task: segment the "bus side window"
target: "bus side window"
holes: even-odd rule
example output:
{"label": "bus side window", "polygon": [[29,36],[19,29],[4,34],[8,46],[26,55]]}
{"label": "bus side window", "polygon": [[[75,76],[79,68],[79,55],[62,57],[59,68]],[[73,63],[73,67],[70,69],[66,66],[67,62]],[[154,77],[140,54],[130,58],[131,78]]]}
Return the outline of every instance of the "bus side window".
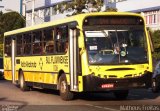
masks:
{"label": "bus side window", "polygon": [[59,53],[63,53],[67,52],[68,48],[68,28],[65,24],[64,26],[61,26],[56,29],[56,52]]}
{"label": "bus side window", "polygon": [[33,32],[33,36],[31,37],[33,37],[32,46],[33,50],[33,54],[42,54],[42,32],[40,31],[35,31],[37,32]]}
{"label": "bus side window", "polygon": [[23,40],[22,35],[17,35],[16,40],[16,46],[17,54],[18,56],[23,55]]}
{"label": "bus side window", "polygon": [[32,50],[31,45],[31,33],[26,33],[28,34],[24,34],[23,39],[24,51],[24,55],[31,55],[31,50],[32,52],[31,48]]}
{"label": "bus side window", "polygon": [[45,53],[54,53],[54,29],[47,29],[45,30],[44,31],[44,48],[43,48]]}
{"label": "bus side window", "polygon": [[11,37],[6,37],[5,40],[5,51],[4,52],[5,56],[11,56]]}

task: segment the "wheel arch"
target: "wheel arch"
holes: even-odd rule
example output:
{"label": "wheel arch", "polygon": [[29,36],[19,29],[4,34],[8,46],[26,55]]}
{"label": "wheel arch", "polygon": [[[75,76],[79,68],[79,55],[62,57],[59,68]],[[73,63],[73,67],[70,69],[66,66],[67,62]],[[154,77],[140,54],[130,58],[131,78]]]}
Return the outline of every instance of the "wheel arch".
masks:
{"label": "wheel arch", "polygon": [[22,68],[19,68],[18,73],[18,79],[20,76],[22,70],[23,72]]}
{"label": "wheel arch", "polygon": [[59,70],[57,78],[57,89],[59,89],[59,78],[64,74],[65,74],[64,70],[62,69],[60,70]]}

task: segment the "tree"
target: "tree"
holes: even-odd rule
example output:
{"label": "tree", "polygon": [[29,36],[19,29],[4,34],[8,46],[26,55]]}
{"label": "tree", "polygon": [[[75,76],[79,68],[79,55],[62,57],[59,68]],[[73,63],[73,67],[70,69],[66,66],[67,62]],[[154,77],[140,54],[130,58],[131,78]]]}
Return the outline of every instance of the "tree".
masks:
{"label": "tree", "polygon": [[155,30],[157,31],[152,32],[152,39],[154,47],[154,51],[153,56],[155,59],[160,59],[160,30]]}
{"label": "tree", "polygon": [[[82,13],[93,12],[97,12],[101,11],[102,8],[104,4],[103,1],[105,0],[85,0],[87,1],[83,0],[74,0],[71,2],[63,2],[58,5],[59,8],[58,9],[61,13],[66,10],[68,9],[72,9],[73,11],[73,15],[79,14]],[[104,11],[117,11],[117,9],[113,8],[108,8]]]}
{"label": "tree", "polygon": [[25,22],[23,18],[22,19],[22,15],[21,17],[17,12],[11,12],[3,14],[2,19],[4,27],[2,28],[4,28],[4,32],[13,30],[24,27],[25,26]]}
{"label": "tree", "polygon": [[118,11],[117,8],[115,8],[107,7],[105,11],[108,12],[117,12]]}
{"label": "tree", "polygon": [[16,12],[11,12],[2,14],[4,13],[0,12],[0,56],[4,55],[3,54],[3,42],[4,32],[5,32],[21,28],[25,26],[25,21],[22,17],[21,15]]}

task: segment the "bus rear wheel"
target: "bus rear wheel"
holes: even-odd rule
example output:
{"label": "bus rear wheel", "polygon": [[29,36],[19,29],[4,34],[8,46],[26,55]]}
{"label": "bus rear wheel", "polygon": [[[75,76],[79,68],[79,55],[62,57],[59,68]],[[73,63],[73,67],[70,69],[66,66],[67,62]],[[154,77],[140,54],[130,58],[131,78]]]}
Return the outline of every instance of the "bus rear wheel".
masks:
{"label": "bus rear wheel", "polygon": [[21,90],[24,91],[28,91],[29,89],[29,88],[26,84],[23,72],[24,71],[20,71],[19,78],[19,85]]}
{"label": "bus rear wheel", "polygon": [[129,91],[127,90],[116,90],[118,91],[114,91],[114,96],[115,94],[116,99],[121,100],[123,100],[127,98],[129,93]]}
{"label": "bus rear wheel", "polygon": [[74,96],[73,92],[71,92],[67,83],[66,77],[65,74],[62,74],[59,79],[59,85],[60,95],[62,99],[66,101],[71,100],[75,97]]}

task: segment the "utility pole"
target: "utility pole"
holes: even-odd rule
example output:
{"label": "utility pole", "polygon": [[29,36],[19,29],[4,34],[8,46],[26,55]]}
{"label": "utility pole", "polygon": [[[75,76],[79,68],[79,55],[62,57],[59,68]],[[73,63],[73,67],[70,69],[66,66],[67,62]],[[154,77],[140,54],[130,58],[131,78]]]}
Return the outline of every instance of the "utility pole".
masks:
{"label": "utility pole", "polygon": [[20,13],[22,16],[23,5],[22,7],[23,3],[23,0],[20,0]]}
{"label": "utility pole", "polygon": [[26,16],[26,0],[23,0],[22,3],[22,14],[25,18]]}

